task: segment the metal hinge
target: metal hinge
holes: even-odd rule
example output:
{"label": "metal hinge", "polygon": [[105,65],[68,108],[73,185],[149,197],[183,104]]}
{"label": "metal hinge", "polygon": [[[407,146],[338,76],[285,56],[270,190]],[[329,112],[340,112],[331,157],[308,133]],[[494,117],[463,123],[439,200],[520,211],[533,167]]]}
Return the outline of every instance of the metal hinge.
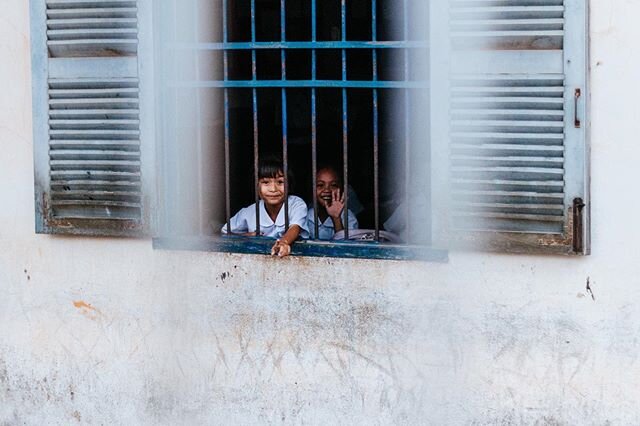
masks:
{"label": "metal hinge", "polygon": [[585,204],[582,198],[574,198],[573,203],[573,251],[578,254],[584,253],[584,210]]}
{"label": "metal hinge", "polygon": [[580,88],[576,88],[574,92],[574,127],[577,128],[581,128],[581,121],[579,117],[578,110],[579,105],[578,104],[579,100],[581,96],[581,90]]}

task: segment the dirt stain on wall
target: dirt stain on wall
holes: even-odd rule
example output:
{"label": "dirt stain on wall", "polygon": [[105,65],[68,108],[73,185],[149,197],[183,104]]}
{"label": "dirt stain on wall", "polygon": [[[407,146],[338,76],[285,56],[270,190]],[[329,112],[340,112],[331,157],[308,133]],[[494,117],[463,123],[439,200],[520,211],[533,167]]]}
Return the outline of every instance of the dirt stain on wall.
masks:
{"label": "dirt stain on wall", "polygon": [[98,316],[103,314],[96,308],[90,304],[81,300],[77,300],[73,302],[74,307],[78,309],[82,315],[92,320],[97,320]]}

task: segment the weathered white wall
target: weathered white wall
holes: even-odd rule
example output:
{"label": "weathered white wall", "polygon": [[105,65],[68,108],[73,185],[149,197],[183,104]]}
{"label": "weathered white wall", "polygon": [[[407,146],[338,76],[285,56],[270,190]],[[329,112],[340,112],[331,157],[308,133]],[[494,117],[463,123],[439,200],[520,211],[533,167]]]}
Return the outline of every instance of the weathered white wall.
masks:
{"label": "weathered white wall", "polygon": [[[592,0],[592,126],[593,256],[580,258],[452,253],[449,264],[433,264],[292,258],[278,261],[268,257],[155,251],[149,241],[52,237],[34,234],[28,9],[27,0],[0,1],[0,321],[0,424],[232,424],[270,423],[531,424],[640,424],[640,273],[636,244],[640,239],[637,190],[640,122],[637,79],[640,2],[633,0]],[[584,289],[589,276],[595,300]]]}

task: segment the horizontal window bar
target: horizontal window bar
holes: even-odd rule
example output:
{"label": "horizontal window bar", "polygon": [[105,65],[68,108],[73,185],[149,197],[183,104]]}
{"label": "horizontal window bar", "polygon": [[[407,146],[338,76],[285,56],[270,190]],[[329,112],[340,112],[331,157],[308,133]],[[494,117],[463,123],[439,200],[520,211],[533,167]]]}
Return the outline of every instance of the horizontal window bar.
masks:
{"label": "horizontal window bar", "polygon": [[429,81],[367,81],[317,80],[237,80],[217,81],[199,81],[176,83],[171,83],[168,87],[175,88],[383,88],[387,88],[424,89],[429,87]]}
{"label": "horizontal window bar", "polygon": [[[401,245],[371,242],[333,242],[304,240],[293,243],[291,255],[297,256],[379,259],[398,260],[416,260],[436,262],[448,262],[448,254],[446,250],[425,246]],[[269,255],[274,239],[263,237],[245,237],[232,235],[221,237],[187,238],[153,238],[153,249],[202,251]]]}
{"label": "horizontal window bar", "polygon": [[216,43],[173,43],[169,44],[169,49],[213,50],[242,50],[265,49],[366,49],[405,48],[409,49],[420,48],[428,48],[430,43],[422,41],[314,41],[310,41],[306,42],[300,41],[270,41],[266,42],[238,42]]}

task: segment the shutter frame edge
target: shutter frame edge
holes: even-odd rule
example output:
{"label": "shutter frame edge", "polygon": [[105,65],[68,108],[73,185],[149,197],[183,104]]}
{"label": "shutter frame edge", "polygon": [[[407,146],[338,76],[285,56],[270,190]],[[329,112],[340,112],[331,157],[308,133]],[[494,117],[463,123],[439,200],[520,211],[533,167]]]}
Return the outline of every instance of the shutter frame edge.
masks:
{"label": "shutter frame edge", "polygon": [[[440,239],[453,249],[471,249],[504,253],[566,255],[579,256],[591,254],[590,217],[591,206],[590,197],[590,127],[589,32],[589,8],[587,0],[565,0],[565,7],[572,15],[565,23],[565,37],[570,34],[582,42],[571,48],[581,49],[578,54],[580,64],[571,64],[578,70],[573,72],[579,77],[582,93],[580,107],[583,122],[578,149],[580,155],[576,155],[574,163],[578,163],[581,176],[573,176],[577,171],[574,164],[565,164],[565,187],[567,179],[567,168],[572,168],[571,179],[576,190],[565,190],[565,198],[564,207],[565,215],[563,235],[516,232],[505,232],[488,230],[478,231],[462,231],[453,229],[451,205],[448,209],[448,231],[441,235]],[[573,198],[582,198],[585,205],[582,218],[582,236],[583,246],[581,251],[577,252],[573,250],[574,234]],[[571,92],[570,99],[566,94],[565,105],[573,101],[574,83],[570,82],[564,86],[566,93]],[[567,125],[573,126],[573,106],[565,110],[565,120],[572,119]],[[566,78],[566,53],[567,46],[565,45],[562,52]],[[580,34],[575,35],[576,29]]]}
{"label": "shutter frame edge", "polygon": [[[48,234],[117,237],[143,237],[149,235],[148,198],[143,190],[140,204],[141,214],[139,219],[79,218],[56,218],[52,216],[51,202],[50,154],[49,149],[50,139],[49,116],[49,70],[50,60],[47,39],[47,9],[46,0],[30,0],[30,38],[31,50],[32,106],[34,161],[35,229],[36,234]],[[134,58],[139,76],[139,65],[137,56]]]}

